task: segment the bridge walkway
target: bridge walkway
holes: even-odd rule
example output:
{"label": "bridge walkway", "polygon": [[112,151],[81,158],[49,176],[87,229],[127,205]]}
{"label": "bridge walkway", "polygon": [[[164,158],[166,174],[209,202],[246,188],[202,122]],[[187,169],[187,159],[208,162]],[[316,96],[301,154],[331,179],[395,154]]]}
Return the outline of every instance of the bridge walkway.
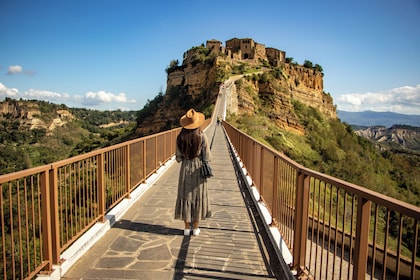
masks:
{"label": "bridge walkway", "polygon": [[87,279],[274,279],[279,278],[279,269],[273,253],[263,245],[268,243],[266,233],[261,224],[261,219],[251,204],[251,200],[235,168],[222,127],[214,123],[205,131],[212,144],[211,148],[213,159],[211,163],[215,176],[208,180],[212,217],[200,223],[201,232],[199,236],[183,236],[184,222],[173,218],[180,164],[174,162],[161,176],[148,191],[144,193],[113,227],[69,269],[61,279],[68,280]]}

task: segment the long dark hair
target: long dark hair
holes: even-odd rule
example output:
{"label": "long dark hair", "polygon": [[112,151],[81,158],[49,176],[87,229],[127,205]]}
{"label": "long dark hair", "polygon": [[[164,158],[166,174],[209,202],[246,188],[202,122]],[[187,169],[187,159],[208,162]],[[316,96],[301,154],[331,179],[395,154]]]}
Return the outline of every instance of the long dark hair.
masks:
{"label": "long dark hair", "polygon": [[190,160],[198,156],[200,148],[201,148],[201,132],[200,128],[192,129],[188,129],[182,128],[180,133],[177,138],[177,145],[180,151],[184,156],[186,159],[190,159]]}

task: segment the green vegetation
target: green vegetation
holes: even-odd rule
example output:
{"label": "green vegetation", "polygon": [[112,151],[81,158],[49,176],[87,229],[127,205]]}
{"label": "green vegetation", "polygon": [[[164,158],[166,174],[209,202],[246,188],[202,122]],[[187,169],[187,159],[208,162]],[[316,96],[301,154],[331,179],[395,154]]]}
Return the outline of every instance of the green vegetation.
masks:
{"label": "green vegetation", "polygon": [[213,65],[216,58],[217,58],[217,54],[214,53],[212,54],[210,49],[206,48],[204,45],[200,45],[202,46],[194,47],[190,50],[194,52],[194,54],[191,63],[194,66],[198,64],[203,65]]}
{"label": "green vegetation", "polygon": [[137,111],[136,120],[137,123],[141,123],[147,116],[149,116],[158,109],[159,104],[163,101],[163,93],[161,90],[158,95],[152,100],[150,100],[148,99],[143,109],[138,112]]}
{"label": "green vegetation", "polygon": [[395,152],[388,150],[381,152],[368,140],[356,135],[350,125],[342,123],[338,120],[325,118],[317,109],[309,107],[295,100],[294,104],[294,110],[305,129],[305,135],[298,135],[278,128],[267,116],[263,110],[253,115],[241,116],[233,115],[229,116],[228,121],[249,135],[283,153],[304,166],[318,171],[373,190],[420,207],[420,157],[417,153],[403,152]]}
{"label": "green vegetation", "polygon": [[[281,66],[267,72],[249,75],[235,82],[237,90],[245,93],[237,95],[239,102],[248,105],[253,111],[246,114],[228,116],[228,121],[245,133],[291,158],[304,166],[352,183],[369,188],[380,193],[417,206],[420,206],[420,174],[420,155],[406,150],[382,150],[368,140],[357,136],[350,125],[341,123],[339,120],[326,118],[319,110],[305,105],[297,100],[292,100],[293,107],[292,111],[287,113],[296,116],[305,131],[303,136],[278,127],[270,117],[272,105],[275,101],[276,96],[267,92],[259,92],[252,85],[258,83],[268,83],[279,92],[287,92],[289,90],[274,80],[289,79]],[[345,224],[340,220],[335,221],[335,212],[327,213],[324,205],[328,205],[330,200],[340,201],[339,206],[346,200],[349,206],[355,198],[341,191],[335,190],[336,195],[332,198],[332,190],[325,188],[316,190],[315,185],[311,185],[311,195],[322,197],[319,201],[323,204],[318,206],[318,200],[312,200],[311,209],[321,209],[321,215],[334,226],[346,231],[355,230],[349,224]],[[385,217],[389,214],[390,227],[388,245],[391,250],[397,251],[399,215],[391,211],[387,213],[383,207],[379,207],[376,236],[378,245],[383,242],[386,229]],[[403,223],[401,252],[406,256],[410,256],[414,243],[414,220],[404,218]],[[303,66],[323,73],[322,66],[306,60]],[[248,69],[241,64],[236,71],[245,73]],[[343,209],[339,208],[334,211],[343,214]],[[372,225],[370,235],[371,241],[374,233]],[[293,63],[293,59],[287,59],[286,63]],[[420,253],[420,245],[416,251]],[[301,81],[295,81],[296,85]]]}
{"label": "green vegetation", "polygon": [[[135,127],[136,111],[124,112],[120,110],[112,111],[103,111],[74,108],[69,108],[64,105],[58,105],[43,101],[29,101],[6,99],[10,106],[17,106],[23,111],[31,111],[36,113],[32,116],[44,124],[31,129],[29,123],[25,122],[27,117],[23,118],[19,115],[5,114],[0,115],[0,174],[5,174],[57,161],[104,147],[123,141],[125,135],[129,134]],[[57,110],[66,110],[74,118],[64,119],[66,123],[51,130],[48,127],[52,120],[58,118]]]}
{"label": "green vegetation", "polygon": [[305,60],[303,65],[306,69],[307,68],[313,69],[322,73],[323,71],[323,67],[318,64],[313,65],[313,63],[311,61],[307,60]]}
{"label": "green vegetation", "polygon": [[169,74],[172,72],[182,68],[183,67],[179,66],[179,61],[177,60],[172,60],[170,63],[170,64],[165,70],[166,73]]}
{"label": "green vegetation", "polygon": [[[211,99],[212,91],[211,89],[203,89],[200,95],[204,98],[195,98],[186,92],[183,86],[175,86],[167,89],[167,93],[165,97],[161,91],[153,100],[148,100],[144,107],[137,113],[137,126],[141,125],[144,121],[160,108],[170,110],[175,103],[182,113],[190,108],[194,108],[198,111],[202,112],[207,118],[211,117],[215,105],[205,101]],[[175,118],[173,119],[168,119],[165,125],[159,129],[159,132],[179,127],[179,120]],[[130,137],[146,136],[144,135],[138,135],[133,130]]]}
{"label": "green vegetation", "polygon": [[[305,135],[299,135],[279,128],[270,120],[264,110],[257,110],[252,114],[242,116],[232,115],[228,116],[228,121],[236,127],[250,136],[284,154],[304,166],[323,173],[373,190],[380,193],[420,207],[420,155],[413,152],[388,150],[382,151],[368,140],[356,135],[350,125],[342,123],[338,120],[325,118],[317,109],[309,107],[296,100],[293,101],[294,111],[305,128]],[[335,188],[331,189],[312,182],[311,187],[311,195],[314,197],[309,208],[314,218],[324,219],[334,227],[350,232],[351,228],[349,223],[344,224],[340,219],[336,220],[336,212],[340,213],[339,218],[343,213],[342,205],[346,199],[348,205],[352,205],[354,197],[349,195],[345,195],[343,191],[339,191]],[[374,240],[372,235],[376,234],[376,243],[382,245],[387,229],[389,233],[388,246],[391,250],[397,251],[397,240],[399,236],[399,214],[392,211],[388,213],[384,207],[378,207],[378,219],[375,232],[373,231],[374,225],[370,226],[370,240]],[[403,219],[401,253],[410,258],[414,244],[415,228],[414,219]],[[324,205],[330,205],[330,201],[336,201],[341,207],[331,211]],[[420,244],[417,244],[417,257],[420,257]],[[387,215],[389,215],[390,227],[386,226]],[[319,209],[320,217],[316,217],[315,209]]]}
{"label": "green vegetation", "polygon": [[[266,60],[260,60],[258,66],[247,63],[231,64],[221,61],[217,69],[216,80],[194,96],[188,93],[188,89],[181,85],[168,88],[165,94],[161,91],[140,110],[127,112],[118,111],[100,111],[84,109],[68,108],[64,105],[56,105],[40,101],[18,101],[7,99],[7,102],[18,104],[24,109],[37,109],[34,116],[49,124],[57,115],[57,110],[67,110],[75,117],[66,124],[51,131],[47,127],[30,128],[22,126],[22,118],[7,114],[0,116],[0,175],[40,165],[46,164],[142,136],[134,131],[150,117],[156,117],[156,112],[184,112],[191,107],[203,112],[208,119],[212,113],[219,83],[233,75],[248,74],[245,78],[235,81],[236,88],[246,93],[250,100],[238,95],[241,102],[250,106],[249,115],[228,115],[228,121],[247,134],[307,167],[356,184],[420,207],[420,155],[414,152],[391,149],[380,150],[369,141],[356,135],[350,125],[342,123],[338,120],[325,118],[317,109],[307,106],[296,100],[292,100],[293,107],[291,112],[284,112],[296,116],[305,131],[305,135],[299,135],[278,127],[270,116],[272,105],[276,100],[276,95],[271,92],[258,92],[248,81],[266,84],[276,80],[289,80],[283,66],[272,68]],[[314,183],[311,187],[313,197],[322,197],[313,201],[309,209],[319,209],[333,200],[340,201],[339,206],[345,201],[350,203],[353,199],[342,192],[332,189],[317,188]],[[191,49],[190,64],[201,67],[213,67],[217,56],[202,45]],[[391,237],[398,237],[399,218],[397,214],[380,208],[378,212],[379,219],[377,232],[379,239],[383,239],[386,216],[389,215]],[[413,245],[414,225],[404,219],[403,238],[404,255]],[[348,225],[343,225],[341,221],[336,221],[334,213],[322,212],[318,217],[327,219],[338,228],[349,230]],[[178,118],[168,118],[164,126],[160,127],[160,131],[171,129],[179,126]],[[167,75],[184,67],[177,60],[172,60],[165,70]],[[111,178],[106,178],[107,205],[112,204]],[[305,59],[303,66],[323,73],[321,66]],[[270,87],[281,92],[288,92],[287,84],[271,83]],[[286,63],[298,65],[292,58],[286,58]],[[5,228],[6,235],[10,233],[10,228]],[[5,216],[10,215],[8,207]],[[396,244],[391,244],[390,248],[395,248]],[[334,210],[343,213],[344,209]],[[420,255],[420,242],[417,252]],[[260,72],[269,68],[269,72]]]}
{"label": "green vegetation", "polygon": [[[206,81],[206,84],[199,89],[199,93],[195,89],[193,94],[186,85],[181,84],[174,86],[168,86],[165,94],[161,92],[152,100],[148,100],[144,107],[137,113],[136,122],[141,129],[132,132],[131,137],[139,137],[178,127],[179,127],[179,116],[187,110],[191,108],[204,113],[207,118],[211,117],[220,82],[226,80],[232,72],[229,69],[229,64],[225,63],[223,67],[217,67],[216,81]],[[203,45],[197,47],[193,47],[184,54],[184,61],[182,67],[177,60],[172,60],[166,70],[169,75],[174,71],[183,69],[187,65],[196,66],[199,71],[212,71],[218,54],[213,52]],[[151,126],[151,119],[158,116],[160,122],[159,127]],[[170,112],[169,114],[164,112]]]}

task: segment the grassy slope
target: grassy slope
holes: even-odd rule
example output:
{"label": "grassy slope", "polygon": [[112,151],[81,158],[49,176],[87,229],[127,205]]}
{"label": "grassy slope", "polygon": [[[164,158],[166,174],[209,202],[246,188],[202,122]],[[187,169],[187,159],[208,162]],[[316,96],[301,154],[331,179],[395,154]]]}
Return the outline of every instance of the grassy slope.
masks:
{"label": "grassy slope", "polygon": [[352,127],[337,120],[327,119],[315,109],[294,101],[295,112],[299,117],[300,121],[305,127],[305,135],[298,135],[276,127],[270,119],[263,113],[244,116],[231,115],[227,120],[246,133],[262,142],[283,153],[294,160],[307,167],[368,188],[384,194],[415,205],[420,206],[420,157],[413,153],[394,153],[390,151],[381,152],[369,141],[354,134]]}

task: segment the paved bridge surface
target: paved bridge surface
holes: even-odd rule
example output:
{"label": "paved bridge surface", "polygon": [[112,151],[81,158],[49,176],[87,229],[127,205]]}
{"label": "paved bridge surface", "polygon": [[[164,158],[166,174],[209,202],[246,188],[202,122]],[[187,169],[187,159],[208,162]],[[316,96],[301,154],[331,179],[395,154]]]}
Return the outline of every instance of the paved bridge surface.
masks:
{"label": "paved bridge surface", "polygon": [[173,163],[159,178],[113,226],[110,230],[71,267],[62,278],[66,280],[85,279],[277,279],[281,279],[279,266],[271,247],[263,244],[269,244],[266,231],[239,174],[236,170],[222,127],[213,123],[205,132],[212,143],[211,149],[213,158],[211,164],[215,176],[208,180],[212,217],[200,223],[201,232],[199,236],[183,236],[184,221],[173,219],[180,163]]}

